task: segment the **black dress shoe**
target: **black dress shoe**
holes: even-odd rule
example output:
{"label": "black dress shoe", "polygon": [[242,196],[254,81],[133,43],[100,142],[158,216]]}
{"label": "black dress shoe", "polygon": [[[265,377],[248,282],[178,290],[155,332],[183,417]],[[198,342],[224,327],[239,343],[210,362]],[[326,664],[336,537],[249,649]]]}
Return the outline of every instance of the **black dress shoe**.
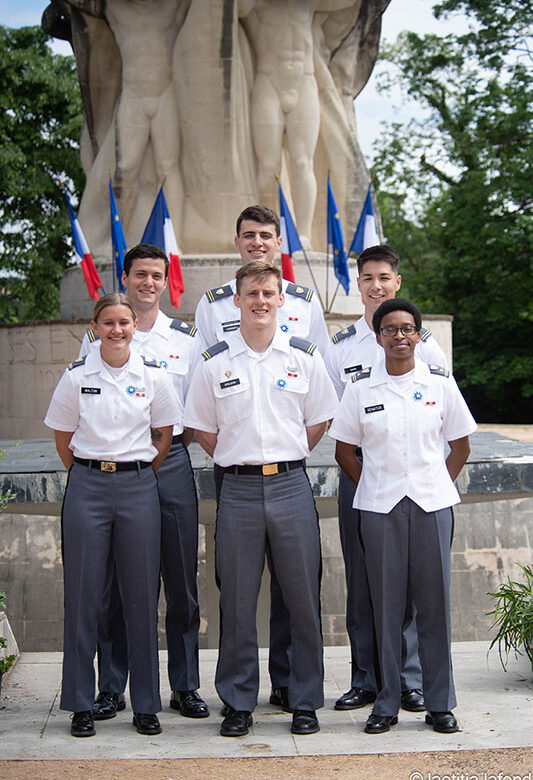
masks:
{"label": "black dress shoe", "polygon": [[290,731],[294,734],[303,735],[317,733],[320,729],[318,720],[315,711],[296,710],[296,708],[293,713],[292,723]]}
{"label": "black dress shoe", "polygon": [[289,704],[288,691],[288,687],[272,687],[270,696],[269,701],[271,705],[277,706],[281,706],[285,712],[292,713],[292,709]]}
{"label": "black dress shoe", "polygon": [[72,717],[71,728],[71,735],[77,737],[87,737],[95,735],[96,732],[94,726],[93,716],[91,711],[82,711],[78,712],[75,712]]}
{"label": "black dress shoe", "polygon": [[104,720],[114,718],[119,711],[125,710],[126,704],[124,693],[116,693],[100,691],[93,705],[93,716],[94,720]]}
{"label": "black dress shoe", "polygon": [[349,710],[361,708],[370,703],[374,702],[376,698],[376,694],[365,689],[352,687],[349,691],[343,694],[336,702],[334,706],[334,710]]}
{"label": "black dress shoe", "polygon": [[401,707],[407,711],[416,712],[421,712],[426,710],[422,690],[418,689],[410,689],[401,693]]}
{"label": "black dress shoe", "polygon": [[451,712],[447,711],[448,712],[431,712],[425,715],[425,722],[433,727],[436,732],[445,733],[456,733],[459,729],[457,722],[454,716]]}
{"label": "black dress shoe", "polygon": [[221,725],[220,732],[221,736],[234,737],[245,736],[253,722],[252,714],[248,711],[236,711],[230,708],[228,713]]}
{"label": "black dress shoe", "polygon": [[371,714],[368,718],[364,729],[365,733],[372,734],[378,734],[390,731],[390,727],[398,723],[398,716],[386,716]]}
{"label": "black dress shoe", "polygon": [[150,714],[133,712],[133,725],[135,726],[138,733],[146,735],[156,735],[161,733],[162,729],[160,725],[159,720],[156,714]]}
{"label": "black dress shoe", "polygon": [[173,691],[170,701],[170,707],[181,712],[182,716],[193,718],[205,718],[209,716],[209,710],[205,702],[195,690],[189,691]]}

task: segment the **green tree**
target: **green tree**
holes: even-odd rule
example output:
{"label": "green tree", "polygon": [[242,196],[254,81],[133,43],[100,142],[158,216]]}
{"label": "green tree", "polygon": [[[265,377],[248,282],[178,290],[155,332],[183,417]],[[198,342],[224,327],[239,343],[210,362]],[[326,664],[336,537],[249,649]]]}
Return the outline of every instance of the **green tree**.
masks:
{"label": "green tree", "polygon": [[0,322],[10,322],[59,318],[59,283],[63,269],[73,253],[68,243],[70,229],[64,199],[58,186],[60,180],[70,181],[78,192],[82,190],[83,175],[79,159],[79,140],[81,129],[81,101],[74,58],[53,54],[47,45],[47,35],[38,27],[11,29],[0,26],[0,133],[2,139],[0,157]]}
{"label": "green tree", "polygon": [[531,56],[526,35],[533,17],[531,3],[519,0],[447,0],[435,8],[436,16],[462,9],[473,22],[468,34],[440,36],[405,33],[384,54],[394,66],[382,86],[387,91],[393,82],[401,86],[402,92],[426,110],[423,118],[412,119],[406,126],[392,122],[378,141],[373,173],[387,241],[401,252],[405,291],[426,310],[454,315],[454,372],[474,414],[482,421],[530,422],[533,391],[533,299],[530,292],[533,266],[532,239],[532,167]]}

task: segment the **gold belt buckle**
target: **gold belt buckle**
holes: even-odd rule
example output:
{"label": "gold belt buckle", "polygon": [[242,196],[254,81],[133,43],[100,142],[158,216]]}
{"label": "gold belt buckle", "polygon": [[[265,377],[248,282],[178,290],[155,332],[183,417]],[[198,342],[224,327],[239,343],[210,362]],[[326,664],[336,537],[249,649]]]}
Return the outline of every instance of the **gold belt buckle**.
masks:
{"label": "gold belt buckle", "polygon": [[262,466],[262,471],[263,475],[274,475],[279,473],[278,469],[278,465],[279,464],[276,463],[272,464],[266,464]]}
{"label": "gold belt buckle", "polygon": [[100,467],[101,471],[110,472],[116,472],[116,463],[114,462],[101,461]]}

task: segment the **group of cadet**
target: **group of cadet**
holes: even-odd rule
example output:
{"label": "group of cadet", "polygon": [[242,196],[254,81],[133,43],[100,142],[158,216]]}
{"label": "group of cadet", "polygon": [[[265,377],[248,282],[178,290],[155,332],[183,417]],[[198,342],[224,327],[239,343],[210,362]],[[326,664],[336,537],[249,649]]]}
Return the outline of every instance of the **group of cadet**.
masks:
{"label": "group of cadet", "polygon": [[[165,591],[170,706],[188,718],[206,718],[210,711],[199,693],[198,637],[200,622],[197,589],[198,503],[187,446],[194,437],[214,461],[217,502],[215,564],[220,596],[220,642],[215,684],[222,703],[220,734],[228,737],[245,735],[251,726],[259,688],[256,610],[265,558],[271,575],[269,671],[272,685],[270,703],[292,714],[291,733],[305,735],[320,730],[316,710],[323,706],[323,651],[320,612],[321,549],[318,517],[305,467],[306,458],[327,430],[336,441],[336,459],[341,468],[338,494],[340,535],[346,571],[348,631],[352,663],[350,689],[335,702],[336,711],[374,705],[364,727],[367,733],[384,733],[398,722],[398,710],[426,711],[426,722],[441,733],[458,731],[450,650],[449,577],[454,505],[460,501],[454,482],[469,454],[469,435],[477,427],[432,335],[422,327],[420,311],[408,300],[394,297],[401,284],[398,255],[388,246],[370,247],[358,257],[359,284],[365,316],[329,339],[319,302],[311,290],[282,280],[274,259],[281,246],[279,217],[263,205],[246,208],[237,219],[235,245],[243,260],[234,280],[207,291],[198,304],[194,325],[167,317],[158,306],[167,283],[168,261],[162,249],[144,243],[134,247],[125,255],[123,279],[126,294],[114,293],[99,299],[78,359],[69,364],[54,393],[44,422],[54,430],[58,452],[68,472],[62,515],[65,604],[64,653],[61,708],[72,711],[71,734],[78,737],[95,735],[94,721],[110,719],[126,707],[124,693],[128,676],[134,726],[141,735],[161,733],[157,621],[160,581]],[[98,653],[98,693],[95,700],[94,655]]]}

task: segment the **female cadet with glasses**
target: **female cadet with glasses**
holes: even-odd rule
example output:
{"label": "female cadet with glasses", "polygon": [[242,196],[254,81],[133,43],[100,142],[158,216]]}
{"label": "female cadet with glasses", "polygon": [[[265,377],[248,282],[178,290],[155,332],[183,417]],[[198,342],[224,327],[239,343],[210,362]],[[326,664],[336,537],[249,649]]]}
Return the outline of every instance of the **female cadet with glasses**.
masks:
{"label": "female cadet with glasses", "polygon": [[[459,729],[452,711],[456,704],[451,661],[450,602],[450,551],[453,518],[451,506],[460,500],[454,482],[470,454],[469,436],[477,426],[452,376],[442,367],[427,364],[415,357],[415,348],[420,339],[421,312],[407,299],[397,298],[384,301],[373,315],[372,324],[377,340],[384,350],[384,360],[368,368],[355,372],[346,389],[330,430],[336,443],[336,461],[357,486],[353,505],[361,514],[360,531],[373,611],[381,685],[364,731],[373,734],[384,733],[397,723],[400,704],[401,627],[407,601],[411,597],[415,606],[427,723],[437,732],[452,733]],[[355,448],[360,445],[364,456],[362,466],[355,455]],[[445,458],[446,442],[451,450]]]}
{"label": "female cadet with glasses", "polygon": [[156,361],[145,360],[129,348],[137,323],[134,309],[125,294],[115,293],[103,296],[95,305],[92,326],[100,338],[100,347],[68,366],[54,393],[44,422],[54,430],[57,451],[68,472],[62,511],[62,532],[65,600],[64,649],[61,708],[73,712],[71,735],[78,737],[95,735],[92,712],[95,690],[94,661],[97,639],[97,627],[109,557],[113,555],[123,604],[127,638],[133,723],[140,734],[158,734],[161,730],[156,713],[161,710],[157,645],[157,611],[160,559],[160,514],[155,473],[170,447],[173,423],[178,417],[176,394],[171,391],[166,374]]}

